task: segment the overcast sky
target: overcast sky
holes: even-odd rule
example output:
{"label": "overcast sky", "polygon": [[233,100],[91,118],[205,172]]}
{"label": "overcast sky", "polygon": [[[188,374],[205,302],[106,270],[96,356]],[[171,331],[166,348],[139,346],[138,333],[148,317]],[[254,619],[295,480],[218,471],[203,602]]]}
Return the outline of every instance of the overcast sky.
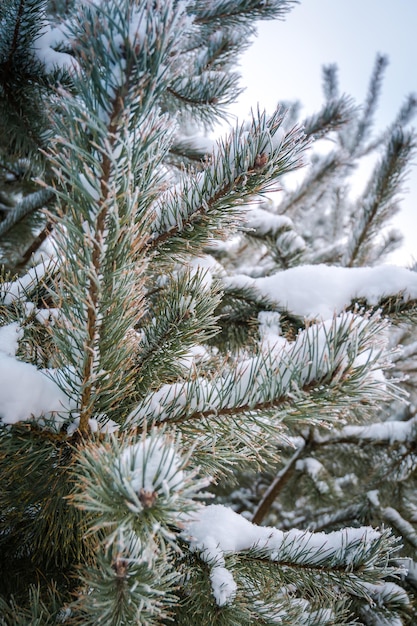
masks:
{"label": "overcast sky", "polygon": [[[242,86],[246,88],[233,110],[241,118],[245,118],[251,107],[256,107],[257,103],[272,113],[278,100],[300,100],[304,106],[303,114],[307,115],[319,109],[323,102],[321,87],[322,83],[321,69],[324,64],[335,63],[339,66],[339,80],[340,90],[351,95],[360,103],[365,98],[369,79],[377,52],[387,54],[390,62],[386,71],[380,104],[376,118],[377,127],[381,128],[393,120],[406,94],[417,91],[417,0],[302,0],[288,15],[285,21],[260,22],[258,30],[258,36],[241,59]],[[406,252],[401,257],[402,262],[407,263],[412,253],[417,260],[417,165],[414,166],[407,183],[409,193],[404,197],[402,214],[395,218],[394,225],[406,233]]]}

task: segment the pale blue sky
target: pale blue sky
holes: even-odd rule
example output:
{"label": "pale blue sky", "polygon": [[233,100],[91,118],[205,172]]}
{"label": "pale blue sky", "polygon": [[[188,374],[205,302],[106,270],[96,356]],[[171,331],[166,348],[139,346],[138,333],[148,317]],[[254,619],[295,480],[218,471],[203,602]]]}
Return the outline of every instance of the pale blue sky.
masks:
{"label": "pale blue sky", "polygon": [[[321,70],[323,64],[336,63],[339,67],[339,82],[341,91],[350,94],[359,102],[363,101],[377,52],[388,54],[390,63],[386,72],[379,109],[376,118],[377,125],[382,127],[393,119],[406,94],[417,91],[417,0],[302,0],[289,14],[285,21],[261,22],[258,29],[258,36],[241,60],[242,86],[247,88],[232,110],[241,118],[247,117],[249,109],[259,104],[271,112],[279,99],[297,99],[301,101],[306,115],[318,110],[323,102],[321,88],[322,81]],[[395,226],[406,232],[406,253],[400,258],[405,264],[413,253],[417,259],[417,166],[415,165],[407,182],[408,194],[404,197],[402,213],[395,219]],[[417,118],[414,124],[417,128]]]}

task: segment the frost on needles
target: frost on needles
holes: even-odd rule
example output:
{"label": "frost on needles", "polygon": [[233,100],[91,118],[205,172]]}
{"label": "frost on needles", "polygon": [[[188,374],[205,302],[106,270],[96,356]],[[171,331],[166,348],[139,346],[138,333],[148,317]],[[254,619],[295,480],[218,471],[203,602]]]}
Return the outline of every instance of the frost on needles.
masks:
{"label": "frost on needles", "polygon": [[[0,562],[0,624],[130,625],[134,624],[328,626],[338,624],[404,626],[416,620],[417,542],[415,377],[417,280],[415,270],[381,264],[400,238],[386,228],[395,211],[416,140],[408,126],[416,110],[416,96],[409,96],[392,124],[376,138],[371,131],[386,59],[378,56],[363,107],[339,95],[336,67],[324,68],[324,107],[316,115],[298,121],[298,106],[280,104],[269,114],[255,104],[253,114],[216,142],[206,138],[241,90],[236,65],[260,19],[283,19],[294,2],[160,0],[155,3],[126,0],[46,3],[42,0],[5,0],[0,8],[0,252],[2,267],[0,290]],[[350,173],[369,155],[377,156],[369,185],[355,199],[348,193]]]}

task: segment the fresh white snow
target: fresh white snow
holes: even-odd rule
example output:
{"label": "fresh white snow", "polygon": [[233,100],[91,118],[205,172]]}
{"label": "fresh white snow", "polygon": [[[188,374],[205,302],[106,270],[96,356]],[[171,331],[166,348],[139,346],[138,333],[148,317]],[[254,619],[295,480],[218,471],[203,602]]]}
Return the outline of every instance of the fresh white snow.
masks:
{"label": "fresh white snow", "polygon": [[302,317],[327,319],[342,311],[354,301],[364,298],[371,305],[377,305],[381,298],[403,293],[404,299],[417,299],[417,273],[397,266],[389,266],[350,268],[321,265],[307,265],[291,268],[266,277],[254,278],[241,274],[222,279],[226,288],[255,288],[262,296],[270,298],[280,308]]}
{"label": "fresh white snow", "polygon": [[212,591],[217,604],[221,606],[232,602],[237,588],[231,572],[226,567],[225,556],[243,551],[254,550],[273,561],[292,561],[296,563],[307,563],[311,566],[324,564],[333,558],[342,565],[348,566],[363,558],[374,542],[380,539],[381,533],[369,527],[348,528],[328,533],[319,532],[315,533],[296,529],[285,532],[273,527],[257,526],[229,508],[222,505],[203,506],[185,522],[184,536],[189,542],[191,550],[199,553],[200,557],[212,567],[211,576]]}
{"label": "fresh white snow", "polygon": [[62,414],[69,410],[69,399],[47,373],[38,369],[33,365],[20,361],[15,357],[18,347],[18,343],[23,335],[23,330],[17,323],[11,323],[0,328],[0,419],[5,424],[13,424],[17,422],[42,417],[51,417],[55,414]]}

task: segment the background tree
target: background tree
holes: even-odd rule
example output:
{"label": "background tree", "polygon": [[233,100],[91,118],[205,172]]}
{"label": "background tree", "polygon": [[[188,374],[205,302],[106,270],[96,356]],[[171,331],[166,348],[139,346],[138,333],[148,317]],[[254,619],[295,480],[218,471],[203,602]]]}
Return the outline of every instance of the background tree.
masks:
{"label": "background tree", "polygon": [[[407,623],[413,616],[412,580],[400,563],[397,534],[405,539],[404,555],[413,558],[413,520],[385,502],[399,480],[390,469],[387,495],[374,477],[364,493],[365,474],[373,459],[357,454],[358,475],[344,464],[346,446],[371,440],[372,453],[388,456],[393,443],[412,447],[412,419],[382,423],[380,416],[402,393],[382,372],[390,365],[389,320],[416,322],[417,275],[401,268],[357,267],[362,262],[371,265],[392,246],[377,243],[378,228],[389,217],[413,148],[413,134],[395,124],[381,140],[370,144],[368,133],[383,61],[377,64],[364,114],[336,92],[335,69],[328,69],[324,110],[299,126],[281,105],[271,117],[260,111],[213,147],[194,135],[213,126],[238,92],[238,76],[231,69],[259,20],[285,16],[292,2],[166,0],[159,2],[113,0],[71,4],[10,0],[1,7],[1,101],[10,119],[2,148],[4,188],[3,252],[6,268],[20,274],[3,281],[0,338],[0,560],[7,577],[1,584],[1,624],[196,624],[292,624]],[[255,205],[258,198],[282,182],[283,176],[299,168],[314,137],[336,140],[334,154],[318,156],[298,189],[283,193],[279,208]],[[355,209],[346,201],[346,176],[360,156],[381,145],[386,150],[370,186]],[[396,122],[407,123],[416,104],[411,98]],[[406,454],[409,470],[403,482],[412,489],[412,454]],[[22,212],[28,241],[17,252],[10,241],[24,241]],[[328,234],[326,222],[338,224],[340,238]],[[348,508],[343,495],[352,484],[355,494]],[[353,215],[356,228],[342,239]],[[398,368],[407,351],[393,356]]]}
{"label": "background tree", "polygon": [[[221,311],[222,334],[215,337],[217,343],[223,335],[238,343],[242,336],[260,341],[269,349],[283,336],[294,337],[305,324],[305,315],[311,321],[320,313],[330,317],[333,305],[335,310],[378,312],[393,323],[386,335],[388,346],[393,349],[390,381],[399,383],[408,396],[408,403],[401,393],[389,403],[382,404],[363,425],[351,425],[351,408],[347,422],[339,421],[338,427],[291,428],[287,445],[281,443],[282,457],[274,473],[256,475],[244,471],[237,481],[238,489],[226,490],[225,502],[257,523],[266,522],[288,530],[294,526],[311,530],[333,530],[348,524],[369,523],[375,526],[390,526],[404,546],[399,559],[408,570],[404,587],[415,592],[415,505],[413,501],[415,474],[415,386],[414,365],[415,345],[414,304],[397,297],[390,297],[390,268],[368,271],[401,244],[401,233],[388,228],[398,209],[402,186],[415,146],[414,132],[405,129],[416,113],[416,97],[412,94],[407,97],[394,122],[374,139],[371,133],[387,58],[378,55],[370,82],[366,100],[361,107],[351,107],[349,118],[338,128],[323,137],[319,128],[313,134],[319,141],[300,180],[281,190],[279,204],[275,207],[270,198],[248,208],[244,229],[231,243],[217,243],[207,250],[228,271]],[[323,113],[302,122],[310,133],[338,95],[337,66],[328,66],[323,69],[325,104]],[[375,153],[374,168],[362,192],[352,194],[352,177],[363,159]],[[377,610],[374,606],[369,617],[368,609],[359,616],[366,623],[375,623]],[[364,267],[357,273],[335,268]],[[296,117],[299,107],[291,104],[289,113]]]}

